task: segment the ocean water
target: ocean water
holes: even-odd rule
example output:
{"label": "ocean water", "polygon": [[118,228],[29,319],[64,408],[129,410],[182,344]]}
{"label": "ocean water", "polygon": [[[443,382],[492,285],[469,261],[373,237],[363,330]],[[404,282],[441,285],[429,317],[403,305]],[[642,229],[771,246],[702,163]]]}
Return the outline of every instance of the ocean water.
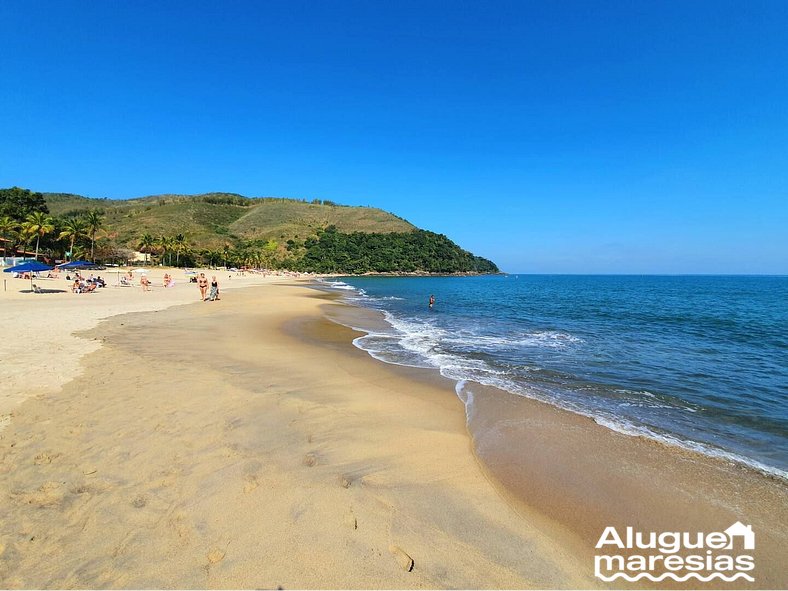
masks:
{"label": "ocean water", "polygon": [[[782,478],[788,478],[788,276],[583,276],[511,275],[470,277],[355,277],[324,281],[322,286],[342,293],[349,302],[382,311],[390,327],[360,336],[354,343],[379,360],[395,364],[433,368],[458,383],[460,395],[463,384],[477,382],[536,399],[594,418],[598,423],[627,434],[646,436],[745,463]],[[431,293],[437,301],[432,310],[427,305]]]}

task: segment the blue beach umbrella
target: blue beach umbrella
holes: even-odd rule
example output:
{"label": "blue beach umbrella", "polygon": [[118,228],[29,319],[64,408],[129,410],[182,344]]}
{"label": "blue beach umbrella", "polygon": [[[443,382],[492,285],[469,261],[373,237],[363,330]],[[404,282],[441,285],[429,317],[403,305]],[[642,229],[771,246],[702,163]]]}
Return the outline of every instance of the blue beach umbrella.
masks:
{"label": "blue beach umbrella", "polygon": [[59,269],[91,269],[99,266],[94,263],[86,261],[70,261],[72,262],[64,263],[58,266]]}
{"label": "blue beach umbrella", "polygon": [[27,261],[6,269],[4,269],[4,272],[31,272],[31,292],[34,292],[32,280],[33,281],[32,272],[48,271],[54,268],[34,260],[32,261]]}
{"label": "blue beach umbrella", "polygon": [[48,271],[52,269],[53,267],[44,264],[37,261],[26,261],[14,266],[3,270],[6,272],[33,272]]}

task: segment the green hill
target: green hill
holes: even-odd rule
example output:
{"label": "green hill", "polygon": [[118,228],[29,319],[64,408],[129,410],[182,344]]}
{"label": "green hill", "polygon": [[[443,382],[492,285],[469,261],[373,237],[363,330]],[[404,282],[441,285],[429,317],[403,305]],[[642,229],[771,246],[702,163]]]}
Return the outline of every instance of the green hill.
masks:
{"label": "green hill", "polygon": [[109,263],[134,260],[136,251],[144,251],[153,264],[250,266],[336,273],[398,272],[421,273],[489,273],[499,271],[494,263],[462,249],[445,236],[417,228],[401,218],[377,208],[344,206],[321,200],[311,201],[271,197],[252,198],[230,193],[210,193],[198,195],[158,195],[126,200],[98,199],[63,193],[37,193],[14,187],[0,190],[0,224],[4,247],[12,252],[34,248],[47,260],[86,259]]}
{"label": "green hill", "polygon": [[228,193],[211,193],[191,196],[177,195],[159,195],[127,200],[93,199],[71,194],[43,193],[51,215],[66,216],[98,208],[104,211],[107,230],[114,234],[116,243],[135,249],[141,235],[147,233],[157,236],[183,234],[192,243],[202,248],[222,248],[228,241],[235,244],[241,241],[274,241],[301,240],[313,235],[320,229],[332,225],[342,232],[386,233],[391,232],[407,232],[416,229],[412,224],[380,209],[368,207],[352,207],[282,198],[250,198]]}

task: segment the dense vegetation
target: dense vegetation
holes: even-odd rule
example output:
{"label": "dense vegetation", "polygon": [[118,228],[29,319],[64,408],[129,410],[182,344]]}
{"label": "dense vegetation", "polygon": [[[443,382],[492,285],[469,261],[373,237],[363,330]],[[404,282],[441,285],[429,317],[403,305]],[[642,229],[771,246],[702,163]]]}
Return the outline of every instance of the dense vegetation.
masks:
{"label": "dense vegetation", "polygon": [[350,234],[338,232],[335,227],[328,227],[316,237],[308,239],[304,245],[306,252],[299,262],[299,266],[302,270],[323,273],[339,273],[356,274],[374,272],[384,273],[394,271],[405,272],[450,273],[498,273],[498,268],[494,263],[463,250],[445,236],[422,230],[405,233],[371,234],[356,232]]}
{"label": "dense vegetation", "polygon": [[229,266],[345,273],[390,272],[461,273],[487,273],[499,271],[493,263],[463,250],[446,237],[419,229],[395,215],[370,207],[349,207],[318,199],[310,201],[268,197],[252,198],[230,193],[213,193],[195,196],[161,195],[129,200],[93,199],[71,194],[37,193],[15,187],[0,190],[0,228],[4,251],[26,253],[48,261],[83,259],[106,263],[125,263],[141,251],[150,264]]}

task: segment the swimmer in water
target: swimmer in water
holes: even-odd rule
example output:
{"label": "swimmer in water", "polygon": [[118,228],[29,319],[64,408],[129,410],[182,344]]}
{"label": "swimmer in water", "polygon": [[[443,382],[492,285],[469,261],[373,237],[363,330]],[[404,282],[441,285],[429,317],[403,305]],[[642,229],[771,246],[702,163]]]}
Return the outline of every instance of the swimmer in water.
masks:
{"label": "swimmer in water", "polygon": [[433,308],[435,302],[435,298],[434,295],[430,295],[429,302],[429,307],[430,309]]}

